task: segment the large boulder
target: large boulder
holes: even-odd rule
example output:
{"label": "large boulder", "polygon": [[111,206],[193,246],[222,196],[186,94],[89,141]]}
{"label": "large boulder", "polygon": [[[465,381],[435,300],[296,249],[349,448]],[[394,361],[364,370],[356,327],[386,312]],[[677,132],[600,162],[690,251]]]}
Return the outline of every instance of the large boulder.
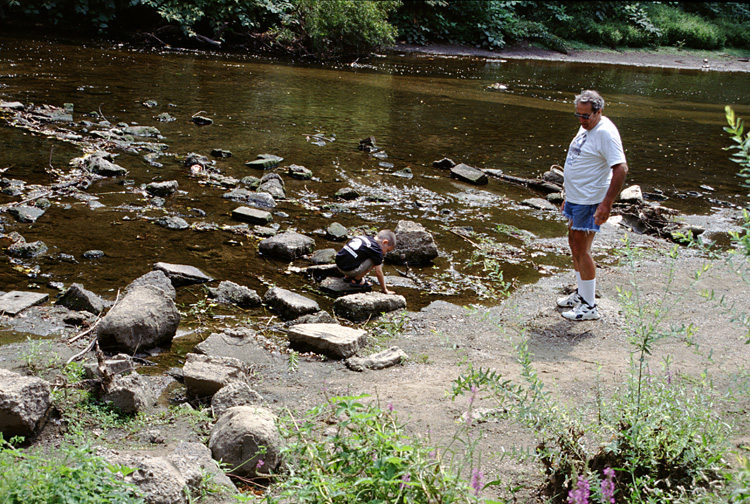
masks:
{"label": "large boulder", "polygon": [[171,281],[164,271],[160,270],[153,270],[132,281],[125,289],[126,292],[138,286],[153,286],[163,291],[166,295],[172,299],[176,299],[176,290]]}
{"label": "large boulder", "polygon": [[421,224],[411,221],[399,221],[395,230],[396,238],[396,248],[387,254],[386,258],[390,261],[402,264],[422,264],[427,263],[438,257],[438,251],[437,246],[431,233],[424,228]]}
{"label": "large boulder", "polygon": [[277,427],[277,418],[268,408],[254,406],[237,406],[227,410],[215,424],[210,434],[209,445],[213,458],[230,468],[230,473],[240,476],[251,477],[267,474],[277,468],[281,460],[281,439]]}
{"label": "large boulder", "polygon": [[281,259],[292,261],[310,253],[314,250],[315,242],[313,238],[293,231],[287,231],[263,240],[258,244],[258,249],[261,254]]}
{"label": "large boulder", "polygon": [[263,399],[261,395],[250,387],[247,383],[238,381],[233,381],[223,387],[213,395],[211,402],[211,408],[214,418],[219,418],[229,409],[236,406],[247,406],[261,403]]}
{"label": "large boulder", "polygon": [[265,303],[279,313],[284,320],[290,320],[306,314],[317,312],[320,308],[317,302],[311,299],[288,290],[277,287],[273,287],[267,291],[264,299]]}
{"label": "large boulder", "polygon": [[147,286],[138,286],[128,290],[124,296],[102,319],[97,327],[97,337],[102,348],[111,349],[131,354],[161,345],[170,343],[176,332],[180,319],[180,315],[175,302],[160,289]]}
{"label": "large boulder", "polygon": [[352,294],[337,298],[334,303],[334,311],[336,315],[351,321],[357,322],[376,317],[384,313],[406,308],[406,301],[404,297],[400,295],[392,295],[371,292],[365,293]]}
{"label": "large boulder", "polygon": [[51,403],[50,396],[51,384],[39,378],[25,376],[0,368],[0,431],[6,440],[14,436],[29,436],[33,434],[47,411]]}

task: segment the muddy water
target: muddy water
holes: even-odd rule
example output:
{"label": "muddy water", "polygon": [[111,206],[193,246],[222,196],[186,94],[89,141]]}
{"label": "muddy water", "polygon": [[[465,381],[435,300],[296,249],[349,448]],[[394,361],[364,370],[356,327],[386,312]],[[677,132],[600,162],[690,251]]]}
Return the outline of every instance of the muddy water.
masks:
{"label": "muddy water", "polygon": [[[579,125],[573,114],[572,97],[583,88],[597,88],[609,102],[605,112],[619,126],[631,169],[628,182],[640,184],[645,191],[662,190],[671,199],[666,203],[684,212],[709,213],[714,205],[708,198],[744,204],[734,164],[727,160],[724,105],[732,105],[739,114],[749,118],[748,75],[531,61],[511,61],[393,54],[346,65],[281,62],[239,55],[203,54],[183,51],[143,52],[115,46],[89,46],[61,41],[0,37],[0,100],[61,106],[71,102],[77,122],[93,111],[111,122],[156,126],[169,148],[153,167],[142,156],[121,153],[116,161],[130,171],[128,177],[95,182],[86,193],[103,206],[76,199],[60,199],[34,224],[17,224],[5,213],[5,231],[18,230],[28,241],[43,240],[51,250],[43,257],[12,265],[5,256],[0,263],[1,290],[36,288],[56,294],[48,282],[77,283],[108,298],[159,261],[194,265],[218,280],[231,280],[264,293],[270,284],[307,291],[329,310],[331,301],[315,293],[304,278],[283,273],[287,264],[257,255],[254,240],[221,231],[168,231],[149,220],[166,214],[179,215],[192,224],[235,225],[230,212],[240,205],[222,198],[224,191],[189,176],[181,160],[189,151],[207,155],[214,147],[232,151],[231,159],[216,159],[216,167],[229,176],[263,175],[243,165],[261,153],[271,153],[314,171],[315,181],[298,181],[284,175],[288,198],[275,209],[274,222],[282,230],[295,229],[315,236],[318,249],[341,247],[316,232],[336,221],[348,227],[394,228],[400,219],[417,220],[434,233],[442,256],[432,265],[411,270],[434,287],[433,293],[398,287],[414,310],[441,296],[456,303],[493,302],[474,286],[487,276],[479,266],[468,264],[474,245],[485,236],[506,245],[501,263],[505,279],[522,283],[536,280],[546,270],[570,266],[555,250],[531,250],[529,237],[563,237],[566,224],[556,215],[522,207],[520,201],[539,195],[495,180],[479,188],[451,180],[431,163],[445,156],[477,167],[499,169],[508,174],[531,178],[564,161],[566,147]],[[77,147],[3,126],[0,130],[0,168],[10,167],[3,176],[33,184],[50,183],[45,167],[66,168],[70,159],[81,153]],[[159,180],[178,180],[182,192],[168,199],[164,209],[148,208],[146,198],[133,192],[133,187]],[[342,204],[332,196],[345,185],[384,200]],[[359,139],[373,135],[388,157],[377,158],[357,150]],[[203,298],[201,287],[183,291],[180,301],[187,305]],[[471,243],[448,230],[456,225],[476,231]],[[198,127],[189,120],[197,112],[214,120],[212,126]],[[92,248],[106,252],[102,259],[88,260],[81,255]],[[166,111],[178,120],[164,124],[153,117]],[[392,173],[410,167],[414,178],[404,180]],[[505,84],[507,91],[487,91],[492,83]],[[388,267],[386,273],[397,277],[401,268]],[[75,263],[60,259],[60,253],[75,257]],[[158,103],[153,109],[142,105],[148,99]],[[316,133],[330,140],[314,144]],[[16,200],[0,195],[0,204]]]}

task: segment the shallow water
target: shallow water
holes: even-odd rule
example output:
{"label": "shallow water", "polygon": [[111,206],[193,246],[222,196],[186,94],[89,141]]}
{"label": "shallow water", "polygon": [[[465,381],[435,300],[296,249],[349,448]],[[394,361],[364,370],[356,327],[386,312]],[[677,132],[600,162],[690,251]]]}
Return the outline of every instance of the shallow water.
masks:
{"label": "shallow water", "polygon": [[[516,248],[516,260],[501,262],[505,279],[523,283],[536,280],[544,269],[569,268],[569,259],[551,251],[527,251],[524,240],[497,232],[497,224],[542,238],[565,236],[565,223],[558,215],[524,208],[518,203],[537,194],[492,178],[487,186],[475,187],[449,179],[446,172],[432,168],[432,161],[445,157],[477,167],[499,169],[514,176],[535,177],[564,160],[566,149],[579,124],[572,115],[574,94],[584,88],[597,88],[608,102],[605,112],[620,128],[630,168],[628,184],[640,184],[645,191],[661,190],[671,198],[665,204],[689,213],[710,213],[713,205],[708,198],[742,204],[747,201],[738,187],[737,167],[722,149],[731,143],[724,132],[724,105],[731,105],[740,116],[749,117],[748,74],[638,68],[602,65],[396,54],[361,60],[353,65],[286,62],[246,56],[173,51],[159,53],[116,46],[81,45],[62,41],[0,37],[0,100],[61,106],[72,102],[76,122],[92,111],[112,121],[159,127],[169,147],[156,169],[138,155],[121,154],[116,161],[130,171],[126,179],[137,187],[150,181],[178,180],[182,193],[168,199],[165,209],[146,209],[146,200],[116,178],[95,183],[87,192],[105,206],[93,210],[84,200],[59,200],[34,224],[16,224],[5,214],[5,231],[18,230],[28,241],[43,240],[50,248],[46,256],[13,266],[6,257],[0,262],[1,290],[38,288],[56,294],[49,281],[80,284],[113,300],[116,291],[160,262],[194,265],[218,280],[231,280],[264,293],[270,284],[311,292],[312,286],[300,276],[284,274],[286,263],[258,256],[253,240],[223,232],[169,231],[146,220],[170,212],[189,221],[233,225],[231,210],[241,205],[221,198],[224,190],[199,184],[182,165],[182,156],[192,151],[208,156],[212,148],[228,149],[234,156],[215,163],[224,174],[238,177],[263,174],[243,165],[263,152],[284,156],[283,166],[298,164],[312,169],[318,181],[298,181],[284,175],[288,198],[275,209],[274,221],[283,230],[292,228],[315,236],[318,249],[341,247],[315,232],[336,221],[348,227],[394,228],[400,219],[417,220],[434,233],[441,255],[432,266],[411,268],[419,277],[436,285],[437,294],[396,288],[407,297],[410,309],[418,309],[455,287],[447,299],[459,304],[493,301],[465,287],[487,275],[479,267],[466,264],[474,245],[447,229],[462,226]],[[63,169],[81,152],[74,146],[6,127],[0,128],[0,168],[10,167],[2,176],[37,184],[48,184],[47,165]],[[339,204],[332,195],[346,185],[388,198],[388,203],[360,202],[354,206]],[[357,149],[359,139],[373,135],[388,157],[380,160]],[[189,120],[196,112],[215,120],[213,125],[199,128]],[[181,294],[184,304],[204,296],[200,286]],[[105,258],[87,261],[81,255],[92,248],[105,251]],[[153,119],[157,113],[168,112],[178,120],[166,124]],[[408,181],[390,173],[409,167],[415,176]],[[309,294],[330,310],[330,301],[313,291]],[[504,92],[486,90],[493,82],[508,86]],[[335,141],[313,144],[315,133]],[[76,257],[76,263],[59,260],[61,252]],[[404,268],[387,266],[387,274],[397,276]],[[159,103],[153,109],[142,105],[148,99]],[[122,205],[143,207],[137,213]],[[0,195],[1,204],[15,199]]]}

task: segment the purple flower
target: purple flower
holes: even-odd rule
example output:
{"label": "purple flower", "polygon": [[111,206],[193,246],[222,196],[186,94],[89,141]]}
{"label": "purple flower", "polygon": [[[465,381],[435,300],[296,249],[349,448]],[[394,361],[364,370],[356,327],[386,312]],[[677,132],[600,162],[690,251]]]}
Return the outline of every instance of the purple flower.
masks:
{"label": "purple flower", "polygon": [[615,500],[614,496],[615,492],[615,487],[614,478],[615,472],[610,466],[604,469],[605,480],[601,481],[601,488],[603,501],[607,504],[615,504]]}
{"label": "purple flower", "polygon": [[476,385],[472,385],[471,390],[472,393],[469,399],[469,406],[472,406],[478,394],[478,390],[479,390]]}
{"label": "purple flower", "polygon": [[256,470],[260,470],[264,464],[264,461],[261,459],[259,459],[256,464]]}
{"label": "purple flower", "polygon": [[568,504],[589,504],[590,489],[590,485],[589,481],[579,476],[577,483],[575,488],[569,492],[568,497]]}
{"label": "purple flower", "polygon": [[392,402],[389,401],[386,406],[387,410],[392,413],[394,408]]}
{"label": "purple flower", "polygon": [[478,496],[480,491],[483,487],[482,485],[484,476],[481,470],[475,468],[472,472],[471,485],[475,491],[474,496]]}
{"label": "purple flower", "polygon": [[402,490],[406,487],[406,483],[410,482],[410,475],[409,473],[405,473],[402,477],[402,482],[400,485],[400,489]]}

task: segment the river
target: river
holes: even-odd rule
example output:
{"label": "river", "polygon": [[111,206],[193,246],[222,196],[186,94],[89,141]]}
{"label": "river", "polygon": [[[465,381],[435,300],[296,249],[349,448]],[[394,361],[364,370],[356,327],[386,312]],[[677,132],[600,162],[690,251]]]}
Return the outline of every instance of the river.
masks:
{"label": "river", "polygon": [[[555,213],[525,208],[520,201],[540,195],[492,178],[486,186],[472,186],[452,179],[431,164],[444,156],[483,169],[499,169],[512,176],[538,177],[553,164],[562,164],[568,143],[578,128],[572,100],[582,88],[597,88],[608,102],[605,112],[620,129],[630,168],[627,184],[639,184],[646,192],[661,191],[670,198],[664,204],[686,213],[709,214],[719,200],[744,206],[747,200],[739,186],[738,166],[727,159],[724,107],[731,104],[739,115],[750,118],[748,74],[626,67],[604,65],[391,53],[350,64],[285,61],[238,54],[217,54],[178,50],[144,51],[117,44],[0,36],[0,100],[60,106],[72,104],[74,121],[98,120],[158,127],[169,149],[151,164],[141,155],[120,153],[116,161],[130,172],[125,178],[98,181],[87,190],[87,200],[61,197],[35,224],[20,224],[2,214],[5,232],[18,231],[29,241],[42,240],[50,248],[46,255],[18,263],[5,256],[0,264],[3,291],[37,289],[57,295],[50,282],[77,283],[107,298],[160,262],[193,265],[218,280],[230,280],[264,294],[270,284],[291,288],[314,297],[328,310],[331,303],[301,276],[284,273],[288,264],[258,255],[257,240],[220,230],[235,224],[230,212],[240,204],[221,198],[225,191],[191,176],[181,160],[191,151],[210,157],[211,149],[228,149],[233,157],[215,160],[216,169],[229,176],[263,175],[243,164],[264,152],[284,157],[283,167],[293,164],[309,167],[316,177],[311,181],[294,180],[281,170],[288,198],[275,207],[273,222],[280,230],[295,229],[315,237],[318,249],[341,247],[319,232],[335,221],[351,229],[395,228],[400,219],[418,221],[434,234],[441,255],[432,265],[411,267],[411,272],[435,286],[431,292],[396,288],[415,310],[440,297],[458,304],[495,301],[493,293],[476,286],[489,276],[470,255],[485,239],[503,249],[497,263],[506,281],[533,282],[547,271],[570,267],[568,256],[528,247],[533,239],[565,236],[565,222]],[[0,167],[5,178],[49,185],[48,166],[63,170],[81,151],[74,145],[4,126],[0,130]],[[134,189],[152,181],[178,180],[180,192],[168,198],[163,208],[148,207],[146,196]],[[153,219],[166,214],[183,216],[190,224],[211,224],[220,229],[172,231],[155,225]],[[349,204],[336,200],[334,192],[349,185],[370,196]],[[358,149],[359,140],[373,135],[385,155],[377,158]],[[178,300],[186,308],[204,298],[202,287],[185,288]],[[198,126],[190,120],[196,113],[214,120],[211,126]],[[84,259],[84,251],[103,250],[103,259]],[[161,123],[153,117],[166,111],[177,120]],[[474,231],[469,241],[453,231],[458,228]],[[397,277],[404,268],[388,265],[385,273]],[[392,174],[406,168],[414,175],[409,180]],[[486,88],[495,83],[508,87],[501,92]],[[0,205],[18,199],[1,194]]]}

